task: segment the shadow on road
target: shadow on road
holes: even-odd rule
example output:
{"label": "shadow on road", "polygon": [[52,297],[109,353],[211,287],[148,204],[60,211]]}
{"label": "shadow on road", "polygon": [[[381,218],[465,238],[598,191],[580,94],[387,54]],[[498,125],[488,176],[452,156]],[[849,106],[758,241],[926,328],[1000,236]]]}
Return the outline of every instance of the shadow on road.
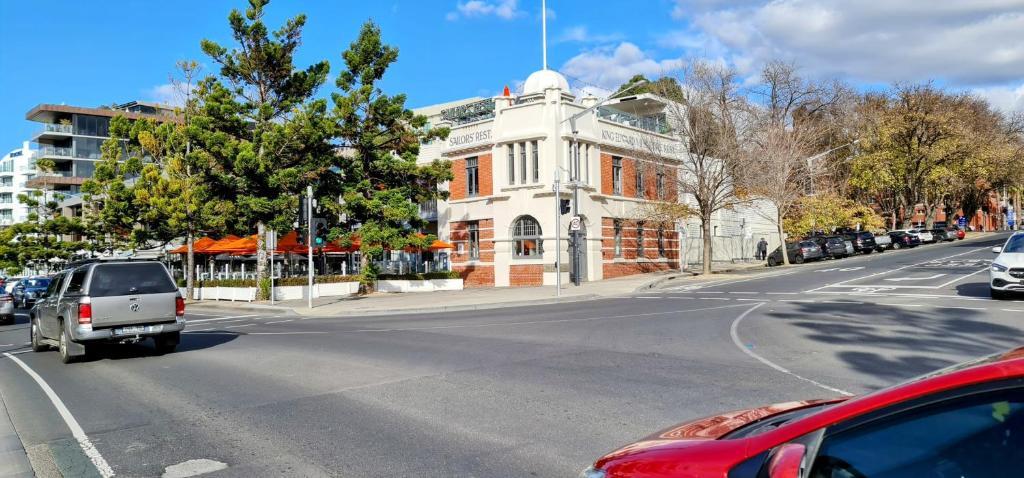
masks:
{"label": "shadow on road", "polygon": [[[152,339],[136,344],[97,344],[92,346],[85,361],[97,361],[106,359],[117,360],[161,355],[155,348]],[[170,355],[206,349],[218,346],[236,339],[239,334],[227,333],[189,333],[181,335],[181,341],[175,352]]]}
{"label": "shadow on road", "polygon": [[780,321],[776,326],[781,327],[794,326],[803,331],[803,338],[825,345],[834,350],[835,355],[853,370],[889,381],[903,379],[925,373],[958,362],[937,357],[947,356],[976,357],[1019,346],[1024,329],[987,322],[982,311],[959,309],[913,310],[872,304],[858,304],[853,310],[836,309],[834,304],[799,303],[795,310],[766,313],[766,318]]}

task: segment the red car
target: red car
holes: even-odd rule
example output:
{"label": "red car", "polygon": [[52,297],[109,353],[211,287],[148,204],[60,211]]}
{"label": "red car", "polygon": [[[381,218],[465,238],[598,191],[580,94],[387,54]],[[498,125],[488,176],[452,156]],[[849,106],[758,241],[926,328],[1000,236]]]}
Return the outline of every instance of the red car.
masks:
{"label": "red car", "polygon": [[727,413],[676,426],[603,456],[579,476],[585,478],[1018,478],[1024,476],[1024,347],[961,364],[858,398],[793,402]]}

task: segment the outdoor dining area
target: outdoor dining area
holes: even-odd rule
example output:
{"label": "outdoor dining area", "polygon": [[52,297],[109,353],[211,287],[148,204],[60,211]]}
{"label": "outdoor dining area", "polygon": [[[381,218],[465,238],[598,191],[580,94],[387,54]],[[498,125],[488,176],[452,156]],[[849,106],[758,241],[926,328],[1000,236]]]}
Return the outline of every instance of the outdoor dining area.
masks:
{"label": "outdoor dining area", "polygon": [[[203,237],[193,242],[193,252],[195,256],[196,278],[200,280],[256,279],[257,235],[241,237],[228,235],[218,239]],[[446,241],[436,240],[426,249],[407,248],[399,251],[385,251],[383,259],[373,261],[381,274],[410,274],[448,271],[450,266],[448,252],[455,247]],[[360,273],[361,261],[360,242],[358,237],[345,247],[338,241],[328,242],[320,246],[313,245],[313,259],[314,275],[355,275]],[[273,277],[278,278],[307,275],[309,246],[298,242],[297,231],[291,231],[279,238],[273,252]],[[186,244],[168,251],[170,269],[176,279],[183,278],[184,265],[188,249]]]}

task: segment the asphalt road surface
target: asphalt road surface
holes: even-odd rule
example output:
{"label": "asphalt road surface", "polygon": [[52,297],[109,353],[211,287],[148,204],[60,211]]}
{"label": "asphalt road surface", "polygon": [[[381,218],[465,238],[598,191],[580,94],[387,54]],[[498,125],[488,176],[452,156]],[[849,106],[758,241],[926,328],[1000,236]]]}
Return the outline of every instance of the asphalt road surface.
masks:
{"label": "asphalt road surface", "polygon": [[[990,301],[985,270],[993,256],[989,248],[1006,240],[1004,235],[770,270],[741,278],[680,283],[628,297],[567,304],[458,313],[357,318],[303,318],[189,308],[187,331],[178,352],[158,357],[150,344],[105,348],[85,362],[62,366],[55,352],[27,353],[27,316],[19,315],[17,325],[0,327],[0,350],[12,354],[0,359],[0,390],[10,415],[41,476],[63,472],[70,476],[191,476],[348,476],[571,477],[604,452],[673,424],[716,412],[780,401],[863,393],[957,362],[1020,345],[1024,323],[1024,301]],[[409,300],[430,300],[430,295],[410,295]]]}

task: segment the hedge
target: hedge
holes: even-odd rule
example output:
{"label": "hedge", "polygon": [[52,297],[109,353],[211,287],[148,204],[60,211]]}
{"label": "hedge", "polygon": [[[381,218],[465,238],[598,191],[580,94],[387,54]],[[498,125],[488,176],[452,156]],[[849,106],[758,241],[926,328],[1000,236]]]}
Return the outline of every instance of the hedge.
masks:
{"label": "hedge", "polygon": [[[196,281],[196,287],[257,287],[257,281],[253,279],[222,279],[218,280]],[[346,282],[359,282],[359,276],[325,275],[314,276],[314,283],[318,284],[322,284]],[[308,276],[294,276],[285,278],[277,279],[273,282],[275,287],[284,286],[304,286],[308,285]]]}
{"label": "hedge", "polygon": [[378,276],[378,280],[420,280],[443,279],[460,279],[461,277],[458,272],[452,271],[444,271],[440,272],[433,272],[418,274],[382,274]]}

